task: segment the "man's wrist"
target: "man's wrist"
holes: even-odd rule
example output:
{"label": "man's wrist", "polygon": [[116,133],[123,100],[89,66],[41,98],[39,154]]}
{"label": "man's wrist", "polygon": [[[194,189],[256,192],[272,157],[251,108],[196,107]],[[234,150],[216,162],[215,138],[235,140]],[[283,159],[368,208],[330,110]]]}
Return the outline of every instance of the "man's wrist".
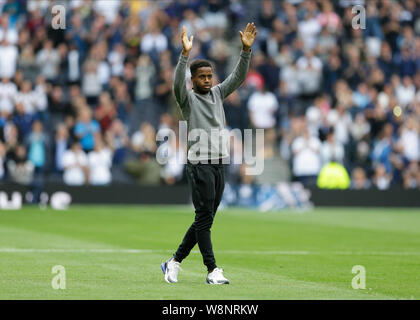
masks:
{"label": "man's wrist", "polygon": [[249,52],[247,53],[251,52],[251,47],[245,46],[244,45],[242,49],[244,52]]}
{"label": "man's wrist", "polygon": [[185,51],[183,48],[182,53],[182,55],[188,57],[189,55],[189,51]]}

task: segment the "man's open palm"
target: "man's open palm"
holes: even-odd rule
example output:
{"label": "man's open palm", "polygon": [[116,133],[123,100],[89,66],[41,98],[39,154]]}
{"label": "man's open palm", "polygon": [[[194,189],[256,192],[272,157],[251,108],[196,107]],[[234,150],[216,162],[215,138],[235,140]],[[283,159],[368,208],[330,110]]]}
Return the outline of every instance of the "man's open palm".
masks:
{"label": "man's open palm", "polygon": [[193,43],[193,36],[190,37],[190,40],[188,39],[186,27],[184,25],[182,29],[182,34],[181,36],[182,40],[182,44],[185,51],[188,52],[191,50]]}
{"label": "man's open palm", "polygon": [[253,43],[258,32],[253,22],[247,24],[245,29],[244,32],[240,31],[239,31],[241,38],[241,39],[243,46],[247,47],[251,47]]}

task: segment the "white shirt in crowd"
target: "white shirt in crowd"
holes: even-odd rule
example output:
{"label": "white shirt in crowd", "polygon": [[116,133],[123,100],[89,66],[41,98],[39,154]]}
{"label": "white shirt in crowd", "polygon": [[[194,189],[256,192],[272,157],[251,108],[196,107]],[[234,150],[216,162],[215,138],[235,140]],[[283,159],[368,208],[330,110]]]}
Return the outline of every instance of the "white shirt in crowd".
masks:
{"label": "white shirt in crowd", "polygon": [[346,111],[346,112],[340,114],[336,109],[331,109],[327,116],[327,121],[329,125],[334,127],[334,135],[336,140],[341,144],[346,145],[349,141],[350,128],[352,124],[352,119],[350,113]]}
{"label": "white shirt in crowd", "polygon": [[110,64],[111,74],[114,76],[120,76],[123,74],[124,66],[124,62],[125,56],[123,53],[116,51],[118,50],[114,50],[110,52],[108,56],[108,60]]}
{"label": "white shirt in crowd", "polygon": [[93,185],[105,185],[110,183],[112,179],[111,171],[112,159],[112,151],[108,148],[104,148],[99,151],[93,151],[89,152],[88,157],[88,162],[90,173],[89,183]]}
{"label": "white shirt in crowd", "polygon": [[69,64],[68,73],[68,77],[70,81],[78,81],[80,78],[80,71],[79,60],[80,56],[78,51],[76,50],[71,50],[68,55],[68,66]]}
{"label": "white shirt in crowd", "polygon": [[300,87],[303,93],[314,93],[319,90],[321,84],[322,74],[322,61],[318,57],[314,56],[309,57],[303,56],[298,59],[296,63],[299,74],[299,79]]}
{"label": "white shirt in crowd", "polygon": [[9,27],[6,32],[5,32],[3,28],[0,28],[0,43],[5,37],[8,43],[13,45],[17,44],[18,40],[18,32],[16,28],[11,28]]}
{"label": "white shirt in crowd", "polygon": [[306,111],[305,116],[307,124],[307,127],[311,136],[318,136],[319,134],[319,130],[323,123],[322,114],[321,110],[317,107],[315,105],[311,105]]}
{"label": "white shirt in crowd", "polygon": [[296,176],[308,176],[317,175],[321,168],[321,158],[320,153],[321,143],[319,139],[315,137],[309,137],[307,140],[303,137],[297,137],[293,142],[291,147],[294,154],[293,161],[293,174]]}
{"label": "white shirt in crowd", "polygon": [[276,119],[275,114],[278,108],[278,102],[275,95],[271,92],[268,91],[264,92],[255,91],[257,92],[252,93],[249,99],[248,104],[248,109],[250,112],[251,119],[256,128],[273,128],[276,123]]}
{"label": "white shirt in crowd", "polygon": [[82,93],[88,97],[95,96],[99,96],[100,92],[101,92],[102,88],[100,81],[100,79],[97,72],[86,72],[83,74],[82,85]]}
{"label": "white shirt in crowd", "polygon": [[406,158],[410,161],[419,161],[420,159],[420,138],[418,132],[415,130],[410,130],[406,128],[405,127],[402,131],[400,139],[403,146],[403,153]]}
{"label": "white shirt in crowd", "polygon": [[70,185],[82,185],[86,182],[86,178],[85,173],[82,168],[83,166],[87,166],[88,162],[85,152],[81,150],[76,153],[73,150],[69,149],[64,154],[62,161],[64,169],[63,179],[65,184]]}
{"label": "white shirt in crowd", "polygon": [[46,49],[41,49],[37,55],[36,58],[37,65],[40,67],[41,74],[47,79],[50,80],[54,79],[58,76],[60,60],[61,60],[60,56],[57,50],[55,49],[48,50]]}
{"label": "white shirt in crowd", "polygon": [[283,82],[284,82],[287,89],[287,93],[288,93],[293,96],[298,96],[301,92],[300,78],[299,72],[297,69],[297,67],[290,64],[286,64],[280,71],[280,77]]}
{"label": "white shirt in crowd", "polygon": [[107,24],[112,24],[115,20],[118,14],[120,6],[122,1],[118,0],[95,0],[94,3],[94,10],[103,15]]}
{"label": "white shirt in crowd", "polygon": [[167,49],[168,43],[167,38],[161,33],[148,33],[146,34],[145,34],[142,40],[140,45],[141,49],[141,51],[147,53],[153,50],[154,48],[157,52],[161,52]]}
{"label": "white shirt in crowd", "polygon": [[97,73],[97,78],[100,85],[104,85],[108,84],[109,81],[111,76],[111,68],[107,61],[103,60],[98,64]]}
{"label": "white shirt in crowd", "polygon": [[5,45],[7,46],[0,45],[0,78],[7,77],[7,78],[11,78],[15,75],[17,62],[18,58],[18,50],[16,46],[12,45]]}
{"label": "white shirt in crowd", "polygon": [[313,18],[301,21],[298,25],[298,32],[301,38],[304,42],[305,48],[307,48],[311,49],[315,47],[317,41],[317,37],[319,33],[320,33],[322,28],[320,24],[317,19],[314,17]]}
{"label": "white shirt in crowd", "polygon": [[17,87],[14,83],[9,81],[10,82],[6,83],[0,82],[0,112],[3,112],[12,113],[14,109],[14,101],[17,94]]}
{"label": "white shirt in crowd", "polygon": [[141,147],[145,139],[145,137],[144,133],[140,130],[139,130],[135,132],[134,132],[131,138],[131,142],[132,146],[137,147]]}
{"label": "white shirt in crowd", "polygon": [[344,148],[342,144],[337,142],[329,143],[331,142],[325,141],[322,144],[321,151],[321,155],[323,164],[326,164],[334,160],[334,161],[339,163],[343,163],[344,157]]}
{"label": "white shirt in crowd", "polygon": [[33,92],[36,98],[36,104],[35,104],[38,111],[44,111],[47,109],[48,105],[48,99],[46,91],[46,88],[44,84],[37,84]]}
{"label": "white shirt in crowd", "polygon": [[406,85],[400,84],[395,90],[395,92],[396,98],[399,104],[403,107],[413,103],[415,98],[416,91],[414,85],[404,86]]}
{"label": "white shirt in crowd", "polygon": [[34,91],[30,91],[28,92],[18,92],[16,95],[15,102],[18,103],[22,103],[24,107],[25,113],[34,114],[37,110],[38,98],[38,94]]}

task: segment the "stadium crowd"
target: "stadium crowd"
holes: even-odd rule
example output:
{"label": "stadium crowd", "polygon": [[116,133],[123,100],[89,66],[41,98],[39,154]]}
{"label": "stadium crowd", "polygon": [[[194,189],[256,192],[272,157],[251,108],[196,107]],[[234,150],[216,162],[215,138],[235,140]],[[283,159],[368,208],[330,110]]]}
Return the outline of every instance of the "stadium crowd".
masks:
{"label": "stadium crowd", "polygon": [[[293,179],[313,186],[321,168],[332,161],[343,164],[351,178],[351,188],[360,189],[372,187],[387,189],[392,185],[414,188],[420,188],[420,6],[417,0],[363,0],[286,0],[282,1],[198,0],[156,1],[77,0],[63,1],[0,0],[0,179],[26,184],[62,181],[69,185],[106,185],[114,181],[153,184],[184,183],[183,166],[177,159],[185,159],[185,146],[176,139],[170,140],[171,158],[164,166],[156,162],[157,131],[172,128],[176,133],[180,116],[172,92],[173,72],[181,50],[180,36],[181,26],[186,26],[189,34],[194,34],[194,45],[189,59],[206,58],[214,63],[217,81],[226,77],[237,61],[241,46],[238,32],[250,18],[259,29],[249,73],[243,86],[225,100],[225,112],[229,128],[264,128],[266,134],[264,154],[265,158],[280,157],[289,163]],[[53,29],[51,9],[56,3],[66,7],[65,29]],[[355,28],[352,7],[361,3],[366,9],[366,28]],[[240,168],[231,181],[250,181]]]}

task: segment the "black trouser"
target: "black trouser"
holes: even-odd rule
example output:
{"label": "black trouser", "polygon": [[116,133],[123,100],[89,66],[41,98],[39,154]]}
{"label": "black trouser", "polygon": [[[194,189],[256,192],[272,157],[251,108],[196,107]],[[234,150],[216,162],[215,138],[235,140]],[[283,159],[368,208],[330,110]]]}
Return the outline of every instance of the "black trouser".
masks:
{"label": "black trouser", "polygon": [[188,181],[192,196],[192,200],[195,208],[195,219],[185,235],[182,242],[174,255],[175,260],[179,262],[186,258],[197,242],[203,258],[203,262],[209,271],[217,267],[214,256],[212,247],[210,230],[218,207],[222,198],[225,184],[225,164],[192,164],[188,162],[186,166],[186,170]]}

